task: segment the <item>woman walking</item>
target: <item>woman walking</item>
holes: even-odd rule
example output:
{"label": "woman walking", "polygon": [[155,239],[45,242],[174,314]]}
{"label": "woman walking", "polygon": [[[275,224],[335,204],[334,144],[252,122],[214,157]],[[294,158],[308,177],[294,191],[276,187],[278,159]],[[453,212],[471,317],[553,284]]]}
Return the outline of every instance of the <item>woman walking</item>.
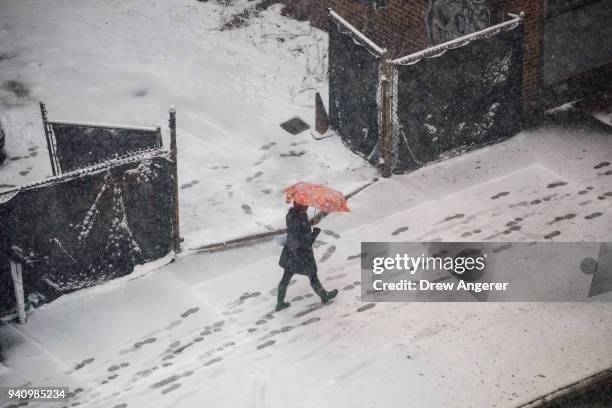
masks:
{"label": "woman walking", "polygon": [[304,275],[309,277],[311,287],[320,298],[322,303],[326,303],[338,295],[338,290],[336,289],[329,292],[324,289],[319,280],[317,274],[317,266],[313,251],[312,246],[320,232],[320,228],[312,228],[308,220],[307,212],[308,206],[300,204],[294,201],[293,206],[289,210],[286,216],[287,234],[287,240],[285,244],[278,264],[284,269],[284,273],[278,287],[276,311],[282,310],[290,306],[290,303],[284,301],[285,297],[290,281],[294,274]]}

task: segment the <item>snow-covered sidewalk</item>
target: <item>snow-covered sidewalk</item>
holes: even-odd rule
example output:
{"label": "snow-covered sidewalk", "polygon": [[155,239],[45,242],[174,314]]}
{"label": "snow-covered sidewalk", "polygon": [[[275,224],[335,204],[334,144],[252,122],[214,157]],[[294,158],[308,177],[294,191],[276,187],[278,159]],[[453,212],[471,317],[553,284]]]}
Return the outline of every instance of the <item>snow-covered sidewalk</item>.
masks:
{"label": "snow-covered sidewalk", "polygon": [[[272,314],[280,268],[276,265],[281,248],[275,241],[233,250],[184,256],[157,271],[132,275],[63,297],[31,314],[28,325],[1,328],[1,336],[15,339],[8,351],[3,384],[65,384],[80,390],[70,402],[89,407],[190,407],[203,405],[241,407],[349,407],[362,406],[409,407],[513,407],[612,366],[609,334],[612,329],[612,303],[364,303],[360,301],[360,242],[381,240],[510,241],[612,241],[612,165],[607,161],[612,155],[611,136],[584,128],[563,129],[552,127],[523,133],[506,142],[374,184],[351,200],[352,213],[325,217],[316,254],[324,287],[340,289],[340,295],[329,306],[320,306],[304,278],[289,287],[290,309]],[[521,228],[507,228],[510,220]]]}

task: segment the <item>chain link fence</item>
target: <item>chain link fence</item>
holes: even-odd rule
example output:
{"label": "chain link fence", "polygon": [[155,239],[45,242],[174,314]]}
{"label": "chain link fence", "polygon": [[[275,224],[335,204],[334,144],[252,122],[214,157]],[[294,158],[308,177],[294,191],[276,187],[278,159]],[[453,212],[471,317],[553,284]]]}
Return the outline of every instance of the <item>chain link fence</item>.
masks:
{"label": "chain link fence", "polygon": [[42,117],[53,173],[55,175],[100,163],[131,152],[145,149],[160,148],[162,144],[161,127],[140,127],[105,124],[83,123],[72,121],[48,120],[46,106],[41,101],[40,105]]}
{"label": "chain link fence", "polygon": [[[0,223],[3,233],[0,242],[0,264],[5,268],[11,259],[24,265],[26,293],[38,292],[50,300],[62,294],[131,273],[134,266],[163,257],[172,250],[173,166],[167,151],[153,150],[147,153],[129,157],[69,173],[0,194]],[[0,312],[11,306],[12,295],[0,301]]]}
{"label": "chain link fence", "polygon": [[330,11],[330,123],[347,147],[380,168],[383,176],[410,171],[432,162],[512,136],[520,130],[522,118],[522,74],[523,16],[514,16],[511,20],[404,57],[392,60],[388,59],[386,50],[378,46],[338,15]]}
{"label": "chain link fence", "polygon": [[392,109],[393,171],[399,173],[416,169],[427,163],[451,156],[512,136],[520,130],[522,118],[522,61],[523,25],[520,17],[490,28],[393,61],[393,98]]}
{"label": "chain link fence", "polygon": [[[40,103],[54,176],[43,180],[2,191],[0,195],[0,223],[2,230],[0,237],[0,316],[10,313],[15,305],[12,283],[16,294],[21,292],[43,301],[49,301],[63,294],[131,273],[136,266],[162,258],[172,251],[180,252],[180,234],[178,226],[178,198],[176,140],[176,111],[170,108],[170,151],[162,149],[161,128],[149,128],[48,121],[44,104]],[[8,264],[17,265],[23,272],[23,283],[10,278]]]}
{"label": "chain link fence", "polygon": [[334,12],[330,12],[329,27],[329,114],[330,124],[340,136],[343,142],[349,149],[363,157],[371,163],[377,165],[379,157],[380,109],[381,104],[380,83],[380,74],[381,62],[384,51],[375,45]]}

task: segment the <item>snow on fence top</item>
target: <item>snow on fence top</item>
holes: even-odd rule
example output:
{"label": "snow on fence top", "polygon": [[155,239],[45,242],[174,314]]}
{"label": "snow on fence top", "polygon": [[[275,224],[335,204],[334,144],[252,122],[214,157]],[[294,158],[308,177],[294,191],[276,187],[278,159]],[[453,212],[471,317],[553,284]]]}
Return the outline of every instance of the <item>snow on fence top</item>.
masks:
{"label": "snow on fence top", "polygon": [[168,156],[169,152],[165,150],[157,148],[135,151],[101,163],[87,167],[82,168],[59,175],[50,177],[34,182],[26,184],[6,190],[0,192],[0,204],[8,201],[21,191],[42,186],[48,184],[80,177],[85,175],[92,174],[111,167],[135,162],[159,156]]}
{"label": "snow on fence top", "polygon": [[349,30],[360,39],[363,41],[371,48],[379,54],[382,55],[386,53],[386,49],[380,47],[344,19],[330,8],[329,11],[330,15]]}
{"label": "snow on fence top", "polygon": [[47,123],[51,124],[64,125],[81,126],[86,127],[109,128],[118,129],[133,130],[148,131],[155,132],[160,130],[160,126],[153,127],[139,126],[129,126],[112,124],[98,123],[80,122],[76,121],[54,120],[48,120]]}
{"label": "snow on fence top", "polygon": [[392,64],[408,65],[413,64],[425,58],[429,58],[439,56],[443,54],[449,49],[459,48],[466,45],[475,40],[490,37],[502,31],[510,30],[515,28],[523,21],[524,13],[521,13],[519,16],[513,15],[514,19],[489,27],[483,30],[468,34],[464,36],[455,39],[423,50],[391,61]]}

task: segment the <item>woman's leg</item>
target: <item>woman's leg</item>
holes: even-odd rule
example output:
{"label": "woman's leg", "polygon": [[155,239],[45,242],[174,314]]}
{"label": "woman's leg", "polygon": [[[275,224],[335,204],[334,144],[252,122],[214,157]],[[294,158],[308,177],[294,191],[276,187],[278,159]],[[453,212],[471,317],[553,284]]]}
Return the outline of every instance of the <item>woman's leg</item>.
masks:
{"label": "woman's leg", "polygon": [[293,274],[289,272],[285,269],[283,276],[278,286],[277,295],[277,299],[276,312],[286,308],[290,306],[290,303],[284,301],[289,284]]}
{"label": "woman's leg", "polygon": [[310,284],[315,293],[321,298],[321,303],[326,303],[330,300],[334,298],[338,293],[337,288],[329,292],[325,290],[320,282],[316,273],[310,275]]}

